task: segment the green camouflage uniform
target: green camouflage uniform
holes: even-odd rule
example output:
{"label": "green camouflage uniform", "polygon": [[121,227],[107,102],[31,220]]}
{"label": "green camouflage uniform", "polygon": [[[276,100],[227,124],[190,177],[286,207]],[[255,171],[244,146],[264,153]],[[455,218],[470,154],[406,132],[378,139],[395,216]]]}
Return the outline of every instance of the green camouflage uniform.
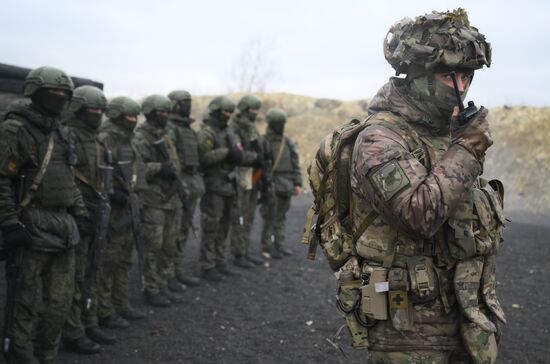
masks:
{"label": "green camouflage uniform", "polygon": [[[139,156],[131,146],[132,131],[124,128],[109,119],[100,127],[98,139],[113,153],[113,163],[131,161],[133,173],[138,184],[134,186],[129,186],[123,182],[119,168],[115,167],[113,185],[114,194],[111,200],[111,223],[109,241],[104,252],[102,269],[99,275],[98,296],[98,317],[105,318],[119,312],[125,312],[129,307],[128,290],[129,273],[132,266],[132,256],[134,240],[131,223],[128,218],[130,214],[127,198],[113,198],[118,195],[128,196],[127,188],[138,189],[142,181]],[[125,224],[119,223],[126,220]]]}
{"label": "green camouflage uniform", "polygon": [[[98,193],[103,193],[102,180],[99,170],[99,165],[107,165],[108,161],[105,160],[106,150],[105,146],[97,140],[97,129],[93,129],[85,122],[75,117],[68,120],[67,125],[71,138],[75,143],[77,162],[74,168],[77,172],[76,181],[78,187],[82,193],[84,201],[88,210],[90,230],[85,232],[81,231],[81,240],[75,251],[76,270],[75,279],[75,291],[70,311],[64,326],[63,336],[67,341],[75,340],[84,335],[84,328],[98,327],[97,312],[97,285],[89,278],[91,259],[94,247],[93,243],[95,238],[95,223],[98,219],[97,212],[100,200]],[[87,308],[86,297],[91,299],[89,308]]]}
{"label": "green camouflage uniform", "polygon": [[177,150],[182,169],[181,177],[189,192],[189,203],[190,211],[182,211],[181,228],[177,235],[177,252],[175,255],[174,264],[176,276],[185,276],[183,262],[185,255],[185,249],[191,227],[188,220],[192,218],[199,199],[204,195],[205,191],[204,181],[199,171],[199,159],[198,142],[197,133],[189,126],[193,121],[190,117],[186,117],[173,113],[170,114],[167,129],[170,136]]}
{"label": "green camouflage uniform", "polygon": [[264,251],[269,251],[270,246],[280,249],[284,241],[284,236],[286,220],[286,214],[290,207],[291,197],[294,193],[296,186],[302,186],[302,178],[300,166],[298,148],[294,141],[287,137],[276,133],[269,128],[263,138],[263,142],[268,154],[276,157],[281,147],[281,143],[284,143],[282,152],[279,163],[272,170],[272,192],[269,199],[260,207],[260,212],[263,219],[262,234],[262,244]]}
{"label": "green camouflage uniform", "polygon": [[208,270],[218,266],[224,266],[226,262],[225,255],[226,241],[230,225],[232,204],[235,197],[235,186],[229,175],[236,168],[227,161],[230,144],[227,127],[222,127],[219,121],[210,116],[205,119],[202,127],[198,134],[201,169],[203,174],[206,192],[200,203],[202,216],[202,234],[200,263],[203,270]]}
{"label": "green camouflage uniform", "polygon": [[243,150],[243,158],[237,170],[239,174],[239,193],[233,204],[230,240],[231,249],[234,256],[238,257],[248,255],[250,243],[250,234],[256,209],[258,196],[258,186],[253,184],[252,178],[255,169],[251,166],[258,158],[259,154],[264,154],[257,146],[261,146],[261,138],[259,132],[257,131],[255,122],[250,120],[245,114],[238,112],[229,123],[229,129],[235,135]]}
{"label": "green camouflage uniform", "polygon": [[172,188],[176,181],[164,178],[160,172],[165,161],[153,143],[161,138],[165,138],[169,153],[176,169],[176,174],[181,172],[176,150],[167,135],[165,130],[154,125],[148,120],[136,128],[132,144],[143,159],[148,186],[146,190],[140,193],[140,197],[143,202],[144,252],[144,274],[145,284],[144,291],[146,295],[157,295],[166,289],[168,280],[174,276],[174,257],[177,251],[176,244],[177,233],[180,229],[181,213],[181,203],[178,196]]}
{"label": "green camouflage uniform", "polygon": [[[35,363],[39,360],[53,360],[56,355],[63,325],[70,306],[74,288],[74,248],[80,240],[77,226],[73,217],[82,218],[86,216],[86,210],[81,195],[74,182],[71,166],[74,155],[71,151],[68,135],[61,129],[59,117],[47,115],[43,108],[35,105],[34,98],[32,105],[16,104],[8,111],[5,121],[0,124],[0,225],[3,230],[18,223],[23,223],[33,240],[18,249],[17,256],[19,269],[13,314],[5,334],[12,340],[7,360],[14,363]],[[25,176],[22,189],[28,191],[46,153],[49,137],[53,136],[53,153],[41,183],[29,204],[18,212],[15,203],[16,190],[21,188],[21,176]],[[35,327],[39,300],[43,302],[40,318]],[[41,292],[41,297],[36,296]]]}
{"label": "green camouflage uniform", "polygon": [[[408,78],[392,78],[369,103],[369,117],[365,122],[353,121],[349,126],[363,126],[352,146],[350,180],[349,220],[341,220],[338,207],[343,201],[316,195],[316,210],[325,213],[318,223],[323,250],[340,282],[338,305],[345,315],[355,346],[369,349],[369,363],[492,363],[496,362],[499,325],[506,321],[496,295],[495,254],[501,242],[501,230],[505,220],[503,213],[503,187],[499,181],[480,178],[485,151],[492,144],[486,111],[483,107],[462,126],[450,117],[456,102],[454,89],[436,77],[455,70],[462,75],[470,75],[461,96],[465,97],[474,70],[490,64],[490,46],[476,28],[471,27],[464,11],[460,9],[449,13],[432,13],[412,19],[404,19],[392,26],[384,44],[385,57],[398,73],[406,73]],[[328,185],[330,190],[344,191],[336,179],[324,178],[325,173],[339,167],[331,156],[335,141],[329,137],[322,143],[316,160],[309,170],[314,192]]]}

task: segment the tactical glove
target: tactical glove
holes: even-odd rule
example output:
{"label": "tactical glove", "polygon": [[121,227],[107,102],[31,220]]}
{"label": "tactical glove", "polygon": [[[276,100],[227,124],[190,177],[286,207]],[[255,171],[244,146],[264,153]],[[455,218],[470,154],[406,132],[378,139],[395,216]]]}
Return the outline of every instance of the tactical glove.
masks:
{"label": "tactical glove", "polygon": [[489,124],[486,118],[488,113],[488,109],[481,107],[477,115],[464,125],[456,128],[452,131],[453,139],[453,144],[459,144],[472,153],[478,160],[482,160],[485,154],[485,152],[493,143]]}
{"label": "tactical glove", "polygon": [[84,216],[76,216],[74,218],[81,236],[86,236],[93,235],[95,232],[95,227],[93,223],[87,218]]}
{"label": "tactical glove", "polygon": [[241,149],[235,146],[230,148],[227,157],[227,162],[233,165],[239,165],[241,162],[243,157],[243,153]]}
{"label": "tactical glove", "polygon": [[32,238],[30,234],[26,228],[22,223],[16,223],[18,224],[10,225],[2,229],[3,237],[7,248],[13,248],[25,246],[30,246],[32,242]]}
{"label": "tactical glove", "polygon": [[177,176],[176,175],[173,168],[170,165],[163,163],[159,172],[160,176],[164,179],[173,181],[174,180],[175,180]]}

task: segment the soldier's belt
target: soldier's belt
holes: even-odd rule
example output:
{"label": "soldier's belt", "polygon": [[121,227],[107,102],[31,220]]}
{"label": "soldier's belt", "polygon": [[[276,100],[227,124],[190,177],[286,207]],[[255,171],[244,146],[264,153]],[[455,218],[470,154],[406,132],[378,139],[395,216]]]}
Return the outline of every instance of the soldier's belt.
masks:
{"label": "soldier's belt", "polygon": [[436,255],[435,248],[435,241],[431,240],[423,240],[422,242],[418,242],[406,244],[398,244],[396,247],[396,254],[405,256],[409,257],[420,256],[434,257]]}

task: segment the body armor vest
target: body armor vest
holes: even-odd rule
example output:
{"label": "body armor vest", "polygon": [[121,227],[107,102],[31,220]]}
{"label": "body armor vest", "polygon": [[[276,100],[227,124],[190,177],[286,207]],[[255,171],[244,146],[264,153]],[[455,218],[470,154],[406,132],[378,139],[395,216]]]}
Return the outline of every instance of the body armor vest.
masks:
{"label": "body armor vest", "polygon": [[95,132],[78,126],[71,126],[69,130],[71,131],[74,138],[77,161],[75,168],[77,170],[89,181],[91,186],[94,186],[94,192],[89,185],[77,179],[78,186],[81,191],[86,202],[97,200],[97,195],[95,191],[101,191],[102,180],[98,173],[98,164],[103,163],[104,149],[97,140]]}
{"label": "body armor vest", "polygon": [[174,122],[170,121],[174,129],[175,141],[176,147],[178,151],[180,162],[182,166],[182,169],[191,168],[197,168],[199,164],[198,142],[196,132],[189,126],[181,126]]}

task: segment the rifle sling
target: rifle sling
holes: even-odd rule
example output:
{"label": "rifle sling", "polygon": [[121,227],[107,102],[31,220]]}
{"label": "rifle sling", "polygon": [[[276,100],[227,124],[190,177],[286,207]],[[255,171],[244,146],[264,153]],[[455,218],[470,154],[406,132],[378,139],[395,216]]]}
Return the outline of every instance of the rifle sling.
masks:
{"label": "rifle sling", "polygon": [[283,152],[285,148],[286,143],[286,139],[284,135],[283,136],[281,142],[281,143],[278,150],[277,155],[272,166],[271,174],[273,174],[277,168],[281,160]]}
{"label": "rifle sling", "polygon": [[32,184],[26,194],[23,200],[20,205],[23,209],[30,203],[43,179],[52,156],[53,151],[54,147],[54,140],[53,133],[54,132],[50,133],[46,152],[42,161],[40,167],[33,180]]}

